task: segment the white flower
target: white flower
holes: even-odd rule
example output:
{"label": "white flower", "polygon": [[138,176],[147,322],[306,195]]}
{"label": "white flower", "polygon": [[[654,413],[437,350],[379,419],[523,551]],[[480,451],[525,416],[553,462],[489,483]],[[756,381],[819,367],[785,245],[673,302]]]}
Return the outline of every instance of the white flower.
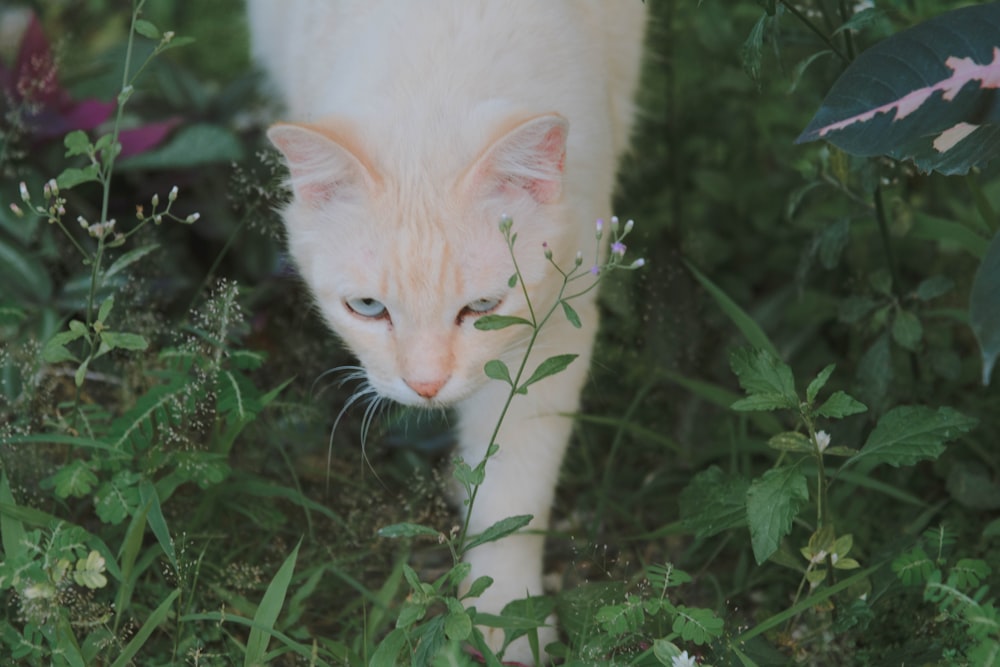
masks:
{"label": "white flower", "polygon": [[690,656],[686,650],[672,658],[671,667],[697,667],[697,662],[695,656]]}
{"label": "white flower", "polygon": [[829,445],[831,440],[831,436],[826,432],[821,430],[816,433],[815,439],[818,450],[822,453]]}

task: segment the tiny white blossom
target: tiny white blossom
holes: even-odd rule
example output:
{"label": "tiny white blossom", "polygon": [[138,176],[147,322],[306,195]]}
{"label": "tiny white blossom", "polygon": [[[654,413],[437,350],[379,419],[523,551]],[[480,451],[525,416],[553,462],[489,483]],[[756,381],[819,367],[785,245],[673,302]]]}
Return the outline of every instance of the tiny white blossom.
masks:
{"label": "tiny white blossom", "polygon": [[23,217],[24,214],[21,208],[14,203],[10,203],[10,210],[18,217]]}
{"label": "tiny white blossom", "polygon": [[680,654],[672,658],[671,667],[697,667],[697,662],[695,657],[688,654],[686,650]]}
{"label": "tiny white blossom", "polygon": [[829,445],[831,440],[831,436],[823,430],[817,432],[815,438],[817,447],[819,452],[823,452]]}
{"label": "tiny white blossom", "polygon": [[200,213],[195,212],[195,213],[190,214],[185,220],[185,222],[189,224],[192,223],[196,222],[200,217]]}
{"label": "tiny white blossom", "polygon": [[631,268],[635,269],[640,268],[644,266],[646,262],[643,258],[638,258],[640,259],[636,259],[631,265]]}
{"label": "tiny white blossom", "polygon": [[178,195],[178,186],[173,186],[168,195],[168,201],[172,202],[175,201]]}
{"label": "tiny white blossom", "polygon": [[623,235],[627,234],[631,232],[634,226],[634,220],[629,219],[624,226]]}
{"label": "tiny white blossom", "polygon": [[22,200],[26,202],[30,201],[30,195],[26,183],[22,181],[19,185],[19,189]]}

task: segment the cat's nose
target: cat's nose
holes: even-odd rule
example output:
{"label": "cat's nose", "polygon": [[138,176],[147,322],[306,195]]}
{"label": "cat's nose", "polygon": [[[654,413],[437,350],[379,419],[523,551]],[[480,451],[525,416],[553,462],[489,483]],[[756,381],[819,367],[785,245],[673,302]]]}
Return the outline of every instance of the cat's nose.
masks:
{"label": "cat's nose", "polygon": [[403,380],[415,393],[424,398],[430,399],[436,396],[449,379],[447,376],[433,381],[415,381]]}

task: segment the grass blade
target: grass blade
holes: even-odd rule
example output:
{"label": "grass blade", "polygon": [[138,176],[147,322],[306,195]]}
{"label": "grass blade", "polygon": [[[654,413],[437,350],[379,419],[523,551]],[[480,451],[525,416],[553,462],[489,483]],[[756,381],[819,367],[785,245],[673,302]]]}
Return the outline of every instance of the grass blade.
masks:
{"label": "grass blade", "polygon": [[167,617],[174,600],[179,596],[180,590],[174,590],[150,615],[146,621],[116,660],[112,663],[110,667],[125,667],[139,651],[154,631]]}
{"label": "grass blade", "polygon": [[245,667],[249,667],[266,664],[265,655],[270,638],[270,634],[262,629],[272,630],[283,606],[285,598],[294,570],[301,541],[285,560],[272,580],[265,593],[254,617],[254,627],[251,631],[248,639],[244,663]]}

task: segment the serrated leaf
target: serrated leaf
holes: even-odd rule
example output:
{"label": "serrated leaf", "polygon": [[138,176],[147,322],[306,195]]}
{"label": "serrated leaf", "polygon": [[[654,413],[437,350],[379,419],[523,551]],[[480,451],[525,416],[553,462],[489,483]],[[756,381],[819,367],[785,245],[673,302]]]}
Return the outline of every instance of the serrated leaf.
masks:
{"label": "serrated leaf", "polygon": [[970,295],[969,310],[970,325],[979,345],[982,361],[982,382],[984,386],[989,386],[993,368],[1000,353],[1000,301],[997,297],[997,290],[1000,285],[1000,231],[991,241],[976,273]]}
{"label": "serrated leaf", "polygon": [[464,546],[464,551],[468,551],[477,546],[498,540],[515,532],[528,525],[532,519],[532,515],[518,515],[503,519],[490,526],[480,534],[470,539]]}
{"label": "serrated leaf", "polygon": [[694,532],[698,538],[705,538],[732,528],[742,527],[746,522],[746,497],[750,484],[748,480],[742,476],[726,474],[721,468],[713,465],[695,476],[681,493],[679,502],[680,512],[685,529]]}
{"label": "serrated leaf", "polygon": [[64,137],[64,145],[67,149],[64,157],[70,157],[78,155],[85,155],[89,153],[91,149],[91,143],[87,134],[82,130],[73,130]]}
{"label": "serrated leaf", "polygon": [[529,386],[542,380],[565,370],[579,355],[575,354],[563,354],[550,357],[541,362],[529,378],[517,388],[518,393],[525,393]]}
{"label": "serrated leaf", "polygon": [[472,632],[472,622],[468,613],[463,610],[449,613],[445,619],[444,624],[444,631],[449,640],[454,641],[464,641],[468,639]]}
{"label": "serrated leaf", "polygon": [[811,454],[816,452],[816,448],[809,438],[802,433],[794,432],[784,432],[771,437],[768,441],[768,446],[777,450]]}
{"label": "serrated leaf", "polygon": [[61,499],[65,499],[71,496],[76,497],[82,497],[90,493],[99,481],[97,476],[83,460],[76,459],[61,468],[51,478],[56,496]]}
{"label": "serrated leaf", "polygon": [[820,407],[816,409],[815,414],[819,416],[838,419],[851,415],[866,412],[868,407],[862,403],[843,391],[837,391],[828,398]]}
{"label": "serrated leaf", "polygon": [[56,179],[59,188],[63,190],[67,190],[84,183],[97,181],[99,173],[99,166],[94,163],[83,168],[67,168]]}
{"label": "serrated leaf", "polygon": [[503,361],[493,359],[487,362],[484,367],[484,372],[489,378],[502,381],[509,385],[514,385],[508,367]]}
{"label": "serrated leaf", "polygon": [[890,37],[859,55],[834,84],[822,105],[797,142],[825,139],[852,154],[864,156],[887,155],[899,159],[913,159],[922,171],[937,170],[945,174],[966,173],[970,167],[984,164],[1000,153],[1000,107],[996,94],[1000,65],[1000,4],[987,3],[950,11]]}
{"label": "serrated leaf", "polygon": [[691,608],[680,605],[677,609],[672,628],[678,633],[684,641],[692,641],[700,645],[706,644],[714,638],[721,636],[725,623],[710,609]]}
{"label": "serrated leaf", "polygon": [[808,403],[812,404],[818,394],[826,384],[835,368],[836,364],[830,364],[823,369],[809,384],[806,391],[806,398]]}
{"label": "serrated leaf", "polygon": [[846,466],[865,459],[871,464],[886,463],[893,466],[912,465],[919,461],[937,458],[944,450],[945,443],[958,437],[971,429],[977,424],[977,420],[966,416],[950,408],[943,407],[936,410],[922,406],[900,406],[883,415],[859,452],[843,465]]}
{"label": "serrated leaf", "polygon": [[808,489],[806,477],[796,466],[786,466],[769,470],[752,483],[747,493],[747,520],[750,530],[752,546],[756,562],[761,564],[776,551],[782,538],[791,530],[792,523],[795,517],[808,500]]}
{"label": "serrated leaf", "polygon": [[782,408],[794,409],[798,407],[798,399],[795,389],[793,376],[790,367],[782,362],[770,352],[762,349],[741,348],[733,351],[730,357],[730,365],[737,377],[741,386],[748,394],[748,398],[736,402],[732,407],[739,410],[768,410]]}
{"label": "serrated leaf", "polygon": [[474,323],[474,327],[479,330],[497,330],[517,325],[522,325],[533,326],[530,321],[522,317],[501,315],[488,314],[476,319]]}

